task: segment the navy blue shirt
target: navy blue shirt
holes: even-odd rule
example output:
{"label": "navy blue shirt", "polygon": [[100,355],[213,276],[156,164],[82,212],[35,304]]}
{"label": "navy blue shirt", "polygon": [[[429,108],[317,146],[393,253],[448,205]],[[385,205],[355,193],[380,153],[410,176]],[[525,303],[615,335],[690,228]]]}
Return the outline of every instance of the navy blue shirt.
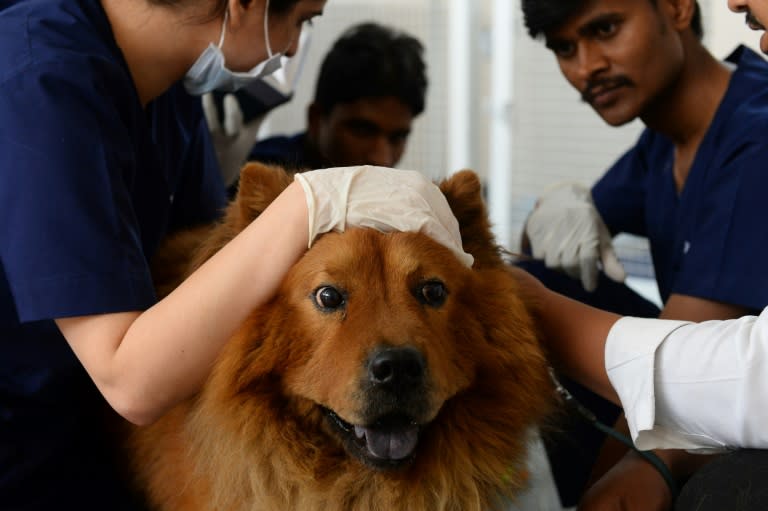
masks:
{"label": "navy blue shirt", "polygon": [[596,206],[609,229],[615,233],[624,232],[645,236],[649,239],[654,267],[661,297],[665,301],[674,293],[743,306],[758,311],[768,304],[768,231],[763,224],[768,214],[768,62],[746,47],[740,47],[727,59],[738,66],[732,75],[728,89],[697,152],[682,192],[678,194],[673,177],[674,147],[672,141],[659,133],[646,129],[635,146],[622,157],[593,187],[592,193]]}
{"label": "navy blue shirt", "polygon": [[305,131],[291,136],[276,136],[267,138],[259,141],[255,144],[250,153],[248,159],[270,164],[274,164],[282,166],[290,170],[304,170],[321,168],[328,165],[322,165],[311,155],[307,145],[307,135]]}
{"label": "navy blue shirt", "polygon": [[26,0],[0,3],[0,509],[66,509],[121,509],[126,496],[120,495],[102,438],[99,415],[105,403],[51,320],[62,317],[147,309],[156,301],[147,263],[167,231],[214,219],[226,204],[222,180],[199,102],[178,85],[143,108],[99,0]]}

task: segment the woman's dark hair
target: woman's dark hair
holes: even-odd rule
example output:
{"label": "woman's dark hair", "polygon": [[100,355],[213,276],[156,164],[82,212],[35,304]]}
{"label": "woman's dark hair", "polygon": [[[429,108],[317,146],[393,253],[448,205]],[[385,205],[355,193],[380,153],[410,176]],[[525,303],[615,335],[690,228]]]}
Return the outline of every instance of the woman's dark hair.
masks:
{"label": "woman's dark hair", "polygon": [[363,98],[394,96],[407,105],[415,117],[424,110],[427,85],[426,66],[423,57],[423,46],[418,40],[409,35],[375,23],[368,22],[353,26],[343,33],[323,60],[316,86],[314,102],[327,114],[337,103],[347,103]]}
{"label": "woman's dark hair", "polygon": [[[578,13],[586,4],[588,0],[522,0],[522,9],[526,27],[530,35],[535,38],[562,25],[572,16]],[[697,1],[691,23],[691,29],[699,39],[703,39],[703,26],[700,7]],[[657,0],[648,0],[655,6]]]}
{"label": "woman's dark hair", "polygon": [[[302,0],[270,0],[269,10],[270,14],[278,15],[286,13],[296,4]],[[222,16],[226,10],[227,6],[229,0],[216,0],[211,8],[209,12],[209,19],[216,18]],[[188,2],[191,0],[148,0],[151,4],[168,6],[169,7],[179,6]],[[240,0],[242,3],[246,4],[253,0]]]}

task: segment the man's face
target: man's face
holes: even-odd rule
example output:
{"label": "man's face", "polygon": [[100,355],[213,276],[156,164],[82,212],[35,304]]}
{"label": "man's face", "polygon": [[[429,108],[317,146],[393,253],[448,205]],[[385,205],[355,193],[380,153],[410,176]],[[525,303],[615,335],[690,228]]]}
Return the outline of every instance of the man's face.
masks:
{"label": "man's face", "polygon": [[310,114],[309,136],[312,142],[331,166],[372,165],[394,167],[403,155],[413,119],[413,115],[409,107],[395,97],[388,96],[377,98],[363,98],[353,102],[336,104],[328,114],[317,111]]}
{"label": "man's face", "polygon": [[768,20],[768,0],[728,0],[728,5],[731,10],[735,12],[742,12],[746,14],[746,22],[748,26],[754,30],[761,30],[764,32],[760,41],[760,47],[763,53],[768,54],[768,37],[765,32],[766,27],[765,25]]}
{"label": "man's face", "polygon": [[655,7],[650,0],[591,0],[586,3],[585,8],[566,21],[562,26],[545,34],[547,46],[554,52],[561,70],[566,78],[581,94],[583,99],[611,126],[620,126],[644,114],[662,94],[672,86],[683,65],[684,55],[680,35],[671,24],[666,12],[667,3],[660,0]]}

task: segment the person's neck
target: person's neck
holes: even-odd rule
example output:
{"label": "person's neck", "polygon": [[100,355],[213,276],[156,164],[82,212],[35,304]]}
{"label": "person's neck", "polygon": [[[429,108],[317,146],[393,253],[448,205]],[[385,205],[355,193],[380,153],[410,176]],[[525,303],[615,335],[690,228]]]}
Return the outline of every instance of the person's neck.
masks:
{"label": "person's neck", "polygon": [[670,138],[678,149],[698,144],[706,133],[729,86],[731,71],[727,66],[712,56],[707,49],[698,43],[687,45],[685,62],[679,76],[672,86],[660,95],[641,117],[646,126]]}
{"label": "person's neck", "polygon": [[647,127],[664,135],[671,139],[674,145],[674,159],[673,174],[678,192],[682,191],[699,147],[709,128],[728,88],[732,71],[725,65],[716,59],[696,40],[695,44],[687,44],[685,62],[679,77],[669,89],[665,91],[641,117]]}
{"label": "person's neck", "polygon": [[128,66],[141,103],[144,106],[165,92],[176,82],[182,78],[207,45],[218,37],[221,22],[214,20],[203,23],[195,21],[197,13],[191,13],[187,10],[151,5],[145,2],[118,0],[100,0],[110,22],[115,39],[122,52]]}

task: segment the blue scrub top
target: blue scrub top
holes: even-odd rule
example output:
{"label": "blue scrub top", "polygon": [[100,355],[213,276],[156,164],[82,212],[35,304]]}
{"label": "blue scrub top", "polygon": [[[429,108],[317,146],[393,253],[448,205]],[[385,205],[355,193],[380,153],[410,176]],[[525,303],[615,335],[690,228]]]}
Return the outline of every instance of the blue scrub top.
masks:
{"label": "blue scrub top", "polygon": [[225,204],[224,186],[199,101],[177,85],[143,109],[107,18],[98,0],[19,0],[0,3],[0,508],[18,510],[81,509],[122,509],[128,504],[108,459],[99,419],[105,403],[53,323],[53,318],[146,309],[156,301],[147,261],[168,231],[217,218]]}
{"label": "blue scrub top", "polygon": [[264,163],[280,165],[286,168],[294,170],[299,170],[312,169],[316,168],[315,164],[310,160],[307,154],[306,146],[307,132],[302,132],[291,136],[275,136],[258,141],[251,150],[248,159]]}
{"label": "blue scrub top", "polygon": [[648,129],[643,132],[636,146],[626,153],[593,187],[592,193],[596,206],[609,229],[615,233],[624,232],[645,236],[649,239],[654,267],[661,297],[665,301],[674,293],[743,306],[758,311],[768,304],[768,232],[763,223],[768,215],[768,63],[760,56],[744,47],[739,47],[727,60],[736,65],[727,91],[699,148],[682,192],[677,194],[673,174],[674,145],[667,137]]}

